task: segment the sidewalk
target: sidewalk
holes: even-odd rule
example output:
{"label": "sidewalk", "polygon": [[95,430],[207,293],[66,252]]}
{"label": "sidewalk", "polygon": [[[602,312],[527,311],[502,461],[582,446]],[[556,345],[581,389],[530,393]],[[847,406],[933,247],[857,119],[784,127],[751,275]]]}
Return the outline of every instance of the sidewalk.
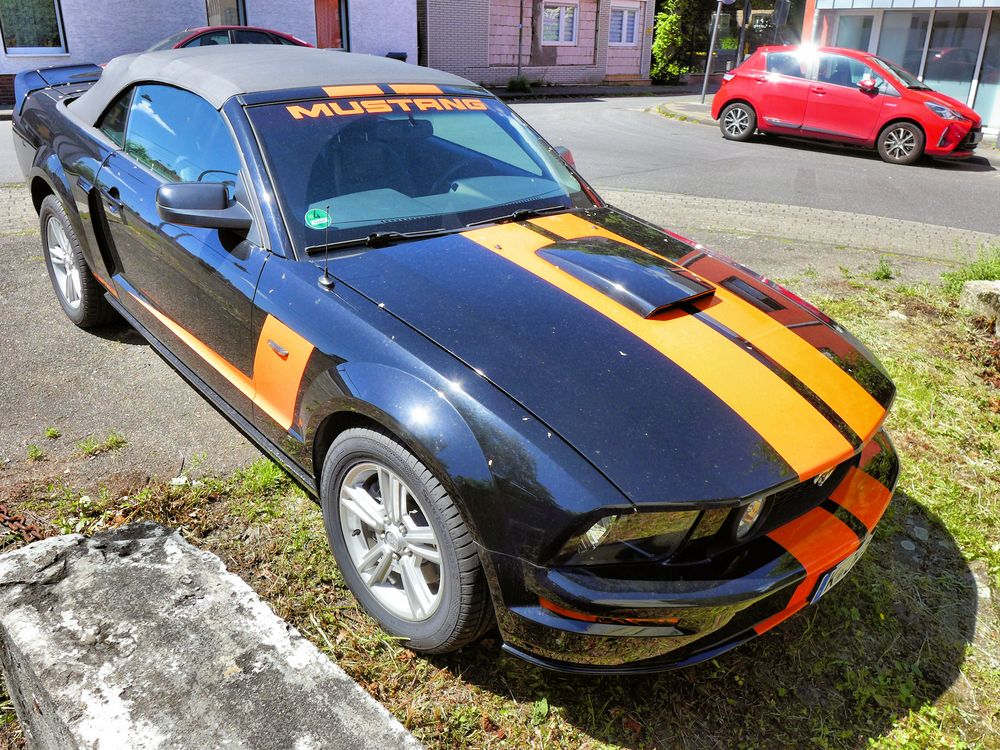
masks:
{"label": "sidewalk", "polygon": [[[654,111],[668,118],[708,125],[717,126],[717,122],[711,116],[712,93],[707,94],[704,105],[701,101],[700,92],[672,97],[669,101],[659,104]],[[976,151],[976,155],[987,159],[995,167],[1000,169],[1000,147],[997,135],[984,135],[983,141]]]}

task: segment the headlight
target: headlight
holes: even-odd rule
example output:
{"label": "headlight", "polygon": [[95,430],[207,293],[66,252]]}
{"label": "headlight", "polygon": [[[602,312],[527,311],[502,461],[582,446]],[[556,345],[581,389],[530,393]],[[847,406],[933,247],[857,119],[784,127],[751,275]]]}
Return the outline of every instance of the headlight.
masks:
{"label": "headlight", "polygon": [[743,540],[755,529],[760,522],[764,514],[765,504],[765,498],[756,498],[737,512],[734,534],[737,540]]}
{"label": "headlight", "polygon": [[949,108],[933,102],[924,102],[925,106],[938,116],[946,120],[955,120],[962,119],[961,116]]}
{"label": "headlight", "polygon": [[687,536],[699,515],[699,511],[678,511],[674,512],[636,512],[605,516],[589,527],[585,532],[570,539],[560,554],[560,562],[564,564],[592,564],[638,562],[664,558],[674,552]]}

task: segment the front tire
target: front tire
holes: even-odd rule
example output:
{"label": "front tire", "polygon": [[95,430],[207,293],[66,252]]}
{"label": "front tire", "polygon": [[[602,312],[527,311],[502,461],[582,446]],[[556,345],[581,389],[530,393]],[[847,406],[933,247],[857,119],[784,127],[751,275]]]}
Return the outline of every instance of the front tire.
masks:
{"label": "front tire", "polygon": [[104,297],[104,291],[92,274],[84,257],[80,243],[60,200],[54,194],[43,198],[39,212],[40,227],[45,263],[57,298],[65,314],[78,327],[86,329],[104,325],[115,319],[115,313]]}
{"label": "front tire", "polygon": [[893,164],[910,165],[917,161],[923,153],[925,138],[923,132],[916,125],[906,122],[897,122],[886,126],[878,136],[877,146],[880,157],[885,161]]}
{"label": "front tire", "polygon": [[752,137],[756,128],[757,118],[754,109],[748,104],[741,102],[734,102],[726,106],[720,114],[719,123],[723,137],[729,140],[740,141],[746,141]]}
{"label": "front tire", "polygon": [[390,433],[370,428],[352,428],[339,435],[327,452],[321,479],[321,502],[328,541],[346,582],[363,608],[390,634],[406,638],[408,648],[425,653],[453,652],[479,637],[493,624],[493,609],[474,541],[448,492],[427,468]]}

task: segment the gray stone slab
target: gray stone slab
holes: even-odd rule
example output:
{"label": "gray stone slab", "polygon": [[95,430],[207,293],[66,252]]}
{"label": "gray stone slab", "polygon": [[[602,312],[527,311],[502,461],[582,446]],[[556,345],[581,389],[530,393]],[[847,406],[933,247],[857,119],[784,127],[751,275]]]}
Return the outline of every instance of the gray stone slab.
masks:
{"label": "gray stone slab", "polygon": [[179,534],[153,524],[137,524],[88,538],[76,534],[52,538],[0,556],[0,658],[10,694],[32,750],[215,748],[318,750],[322,748],[420,748],[419,743],[380,705],[293,628],[276,616],[241,579],[227,571],[219,557],[189,545]]}
{"label": "gray stone slab", "polygon": [[973,280],[964,283],[960,294],[959,303],[960,307],[975,314],[982,315],[994,321],[994,334],[1000,339],[1000,280]]}

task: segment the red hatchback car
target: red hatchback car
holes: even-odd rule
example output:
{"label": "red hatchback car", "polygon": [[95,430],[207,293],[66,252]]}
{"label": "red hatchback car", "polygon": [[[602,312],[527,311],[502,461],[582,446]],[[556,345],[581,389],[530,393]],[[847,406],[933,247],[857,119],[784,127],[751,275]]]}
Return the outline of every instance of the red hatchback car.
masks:
{"label": "red hatchback car", "polygon": [[899,164],[913,164],[923,153],[933,157],[968,158],[982,139],[981,118],[973,109],[950,97],[933,90],[899,66],[869,54],[847,49],[781,46],[760,48],[737,68],[725,74],[712,103],[712,117],[719,120],[723,136],[731,140],[747,140],[757,131],[778,135],[790,135],[855,144],[877,149],[884,161]]}
{"label": "red hatchback car", "polygon": [[200,46],[212,46],[222,44],[272,44],[311,47],[312,45],[289,34],[259,27],[235,26],[212,26],[192,28],[176,33],[156,44],[147,51]]}

